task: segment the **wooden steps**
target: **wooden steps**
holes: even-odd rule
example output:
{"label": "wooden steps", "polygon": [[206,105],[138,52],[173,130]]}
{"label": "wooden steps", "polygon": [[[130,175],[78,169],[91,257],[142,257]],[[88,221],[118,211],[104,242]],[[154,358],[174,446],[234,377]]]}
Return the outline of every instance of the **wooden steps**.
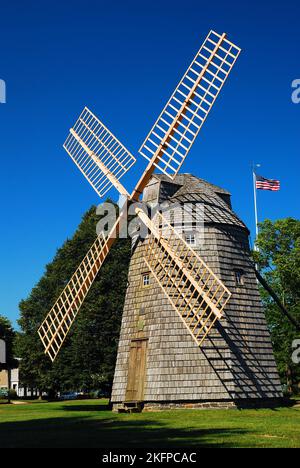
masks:
{"label": "wooden steps", "polygon": [[143,402],[137,401],[133,401],[127,402],[125,401],[122,405],[122,407],[118,407],[117,413],[138,413],[142,412],[143,408]]}

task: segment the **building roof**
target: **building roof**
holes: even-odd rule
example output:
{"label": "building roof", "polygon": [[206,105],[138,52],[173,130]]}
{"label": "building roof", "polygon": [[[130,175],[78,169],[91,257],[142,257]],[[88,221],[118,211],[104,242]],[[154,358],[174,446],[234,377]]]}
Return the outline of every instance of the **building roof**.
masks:
{"label": "building roof", "polygon": [[173,181],[167,176],[159,174],[155,174],[152,176],[164,183],[166,183],[178,186],[178,190],[172,191],[168,199],[171,203],[202,203],[204,206],[204,222],[207,223],[229,225],[233,225],[248,229],[243,222],[232,209],[230,198],[230,192],[222,188],[190,174],[178,174]]}
{"label": "building roof", "polygon": [[193,193],[198,193],[206,191],[213,191],[216,193],[225,194],[231,196],[230,192],[216,185],[210,183],[200,178],[188,173],[184,173],[176,175],[173,181],[167,176],[163,174],[155,174],[152,176],[162,181],[172,183],[181,186],[180,194],[186,193],[185,192],[189,193],[193,190]]}

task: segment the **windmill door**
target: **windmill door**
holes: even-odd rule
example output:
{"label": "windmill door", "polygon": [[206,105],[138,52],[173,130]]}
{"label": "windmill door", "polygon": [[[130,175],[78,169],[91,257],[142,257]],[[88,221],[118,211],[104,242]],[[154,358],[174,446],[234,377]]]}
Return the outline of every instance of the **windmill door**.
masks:
{"label": "windmill door", "polygon": [[127,386],[126,393],[126,401],[143,401],[144,397],[144,385],[145,379],[146,363],[147,339],[136,339],[131,341],[129,357],[128,374]]}

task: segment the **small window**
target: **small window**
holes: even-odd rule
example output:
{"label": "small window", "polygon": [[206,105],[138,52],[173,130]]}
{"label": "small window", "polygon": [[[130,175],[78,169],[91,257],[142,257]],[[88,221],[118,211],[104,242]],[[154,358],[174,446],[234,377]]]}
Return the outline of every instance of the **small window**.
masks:
{"label": "small window", "polygon": [[175,214],[174,209],[171,209],[170,212],[170,223],[173,227],[174,226],[175,220]]}
{"label": "small window", "polygon": [[185,239],[188,245],[192,245],[192,246],[196,245],[196,240],[195,233],[191,233],[193,232],[189,233],[186,233],[185,235]]}
{"label": "small window", "polygon": [[234,271],[235,277],[235,281],[237,286],[243,286],[244,284],[244,271],[239,269],[235,270]]}
{"label": "small window", "polygon": [[147,287],[150,286],[150,274],[148,273],[146,273],[142,275],[142,285],[143,287]]}

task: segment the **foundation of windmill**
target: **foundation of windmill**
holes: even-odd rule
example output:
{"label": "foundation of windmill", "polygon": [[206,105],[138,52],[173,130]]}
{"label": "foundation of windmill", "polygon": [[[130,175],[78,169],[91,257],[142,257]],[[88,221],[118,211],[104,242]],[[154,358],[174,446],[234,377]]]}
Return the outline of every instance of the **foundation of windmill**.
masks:
{"label": "foundation of windmill", "polygon": [[[232,295],[225,308],[222,320],[206,324],[210,330],[200,347],[197,339],[200,326],[193,319],[197,304],[193,302],[193,289],[175,289],[172,277],[180,284],[179,272],[163,257],[147,261],[150,239],[141,240],[137,237],[133,239],[132,254],[129,270],[128,285],[125,302],[111,399],[114,411],[123,412],[152,411],[185,408],[254,408],[279,406],[282,402],[282,391],[253,264],[250,257],[249,232],[246,226],[232,210],[230,192],[189,174],[180,174],[172,181],[164,175],[154,175],[144,190],[143,200],[149,204],[168,202],[167,212],[170,223],[201,257],[227,287]],[[189,211],[188,223],[184,221],[183,210]],[[155,247],[149,257],[155,257]]]}

